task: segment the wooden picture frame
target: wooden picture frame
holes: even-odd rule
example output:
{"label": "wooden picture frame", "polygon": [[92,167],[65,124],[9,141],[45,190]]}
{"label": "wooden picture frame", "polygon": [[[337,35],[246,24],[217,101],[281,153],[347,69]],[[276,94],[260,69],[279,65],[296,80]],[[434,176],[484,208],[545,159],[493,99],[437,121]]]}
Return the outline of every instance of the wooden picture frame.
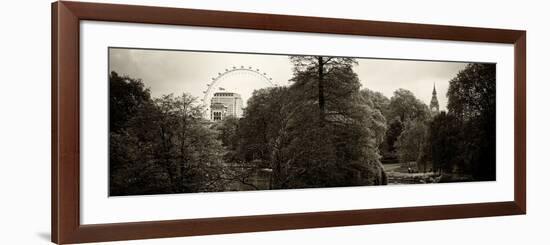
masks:
{"label": "wooden picture frame", "polygon": [[[433,220],[526,214],[526,31],[418,24],[278,15],[169,8],[59,1],[52,4],[52,107],[51,212],[51,233],[52,241],[59,244],[186,236],[295,229]],[[80,221],[80,156],[79,33],[79,23],[84,20],[213,27],[300,32],[441,40],[514,44],[514,114],[514,137],[514,201],[504,202],[375,209],[232,217],[89,225],[82,225]]]}

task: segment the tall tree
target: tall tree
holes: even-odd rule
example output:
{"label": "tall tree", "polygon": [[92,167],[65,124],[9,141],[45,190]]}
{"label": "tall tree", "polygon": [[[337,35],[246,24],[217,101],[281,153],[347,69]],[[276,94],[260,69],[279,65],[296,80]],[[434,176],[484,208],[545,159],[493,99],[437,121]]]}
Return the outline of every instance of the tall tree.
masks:
{"label": "tall tree", "polygon": [[336,82],[344,82],[342,81],[335,81],[331,76],[335,75],[335,73],[345,70],[350,70],[357,62],[355,59],[351,58],[325,57],[321,56],[291,56],[290,59],[294,67],[294,77],[293,81],[297,83],[306,83],[309,85],[317,88],[317,98],[319,109],[319,122],[322,127],[325,124],[327,107],[326,109],[327,93],[331,93],[331,92],[335,87],[333,83]]}
{"label": "tall tree", "polygon": [[398,162],[398,157],[397,152],[396,143],[403,130],[403,124],[399,118],[395,118],[388,122],[387,130],[380,148],[381,149],[382,159],[383,162]]}
{"label": "tall tree", "polygon": [[435,171],[451,173],[456,169],[463,168],[464,164],[462,143],[463,141],[462,126],[460,120],[451,114],[441,112],[440,114],[436,115],[430,123],[429,137],[431,146],[432,163]]}
{"label": "tall tree", "polygon": [[447,92],[449,113],[451,113],[465,121],[477,119],[491,119],[495,115],[496,107],[496,64],[491,64],[473,63],[467,65],[466,68],[459,72],[450,82],[449,90]]}
{"label": "tall tree", "polygon": [[[193,192],[197,190],[201,183],[205,181],[206,172],[203,171],[207,165],[220,163],[221,157],[221,144],[217,140],[217,133],[202,123],[203,108],[195,97],[185,93],[180,96],[176,97],[170,94],[154,100],[159,112],[157,122],[160,142],[159,157],[172,182],[172,188],[174,192]],[[191,179],[195,181],[188,181]]]}
{"label": "tall tree", "polygon": [[167,192],[169,188],[159,183],[166,182],[163,173],[154,162],[151,154],[147,154],[152,150],[151,144],[146,143],[152,126],[151,120],[138,120],[146,115],[151,115],[155,113],[154,104],[150,97],[150,93],[141,80],[119,75],[114,71],[109,74],[109,171],[110,184],[109,189],[110,195],[150,194]]}
{"label": "tall tree", "polygon": [[280,129],[284,128],[283,124],[288,116],[289,110],[293,107],[294,103],[289,95],[289,89],[286,87],[275,87],[271,88],[267,88],[254,91],[252,97],[248,100],[246,109],[242,119],[239,124],[239,137],[241,140],[241,144],[239,147],[239,152],[241,159],[248,161],[259,160],[266,162],[270,161],[271,157],[271,152],[270,141],[278,136]]}
{"label": "tall tree", "polygon": [[222,159],[222,147],[216,131],[208,127],[202,120],[202,108],[195,98],[187,94],[176,97],[172,95],[168,95],[152,100],[149,96],[149,92],[140,80],[127,77],[122,78],[113,72],[110,78],[110,85],[112,89],[110,95],[110,112],[115,117],[110,120],[113,125],[110,130],[110,195],[129,195],[192,192],[202,191],[223,190],[223,181],[217,181],[211,177],[216,177],[217,167]]}
{"label": "tall tree", "polygon": [[292,131],[303,125],[296,125],[296,118],[301,116],[307,106],[301,104],[301,101],[295,99],[298,94],[293,92],[287,87],[274,87],[255,91],[252,96],[248,101],[247,108],[244,115],[239,124],[239,135],[241,139],[241,144],[239,150],[242,159],[249,161],[256,160],[261,160],[260,164],[268,164],[273,171],[271,177],[271,188],[277,189],[287,185],[288,181],[294,173],[290,165],[294,156],[294,152],[288,152],[287,148],[292,140],[291,136]]}
{"label": "tall tree", "polygon": [[390,100],[389,109],[388,115],[390,120],[397,118],[402,122],[410,120],[424,121],[428,120],[430,115],[428,106],[424,103],[415,97],[411,91],[403,89],[397,89],[394,93]]}
{"label": "tall tree", "polygon": [[224,160],[228,162],[235,162],[239,161],[237,153],[240,141],[239,136],[239,119],[233,116],[226,116],[223,120],[219,121],[212,127],[219,132],[218,138],[221,142],[225,150]]}
{"label": "tall tree", "polygon": [[361,96],[359,79],[352,69],[353,60],[341,60],[337,58],[319,57],[294,57],[290,59],[295,65],[293,82],[291,86],[259,90],[249,99],[246,111],[239,125],[239,133],[243,134],[241,150],[264,149],[258,153],[270,166],[273,171],[272,175],[271,188],[276,189],[381,184],[386,183],[385,174],[379,162],[378,145],[382,140],[385,129],[385,119],[381,112],[375,108],[370,98]]}
{"label": "tall tree", "polygon": [[[288,148],[293,152],[299,153],[294,159],[294,165],[297,165],[301,176],[294,184],[300,186],[334,186],[371,184],[384,182],[380,164],[378,147],[383,137],[385,129],[385,120],[381,112],[375,108],[371,99],[363,96],[360,92],[361,85],[353,67],[356,63],[355,59],[347,58],[323,57],[309,57],[291,57],[291,61],[295,64],[293,83],[289,88],[297,94],[296,99],[302,109],[294,121],[300,130],[292,131],[292,141]],[[317,111],[319,116],[314,116]]]}
{"label": "tall tree", "polygon": [[[417,157],[410,154],[418,154],[412,152],[412,147],[413,141],[419,141],[415,143],[420,143],[421,139],[415,139],[410,137],[413,135],[418,135],[421,130],[420,127],[424,127],[430,117],[428,106],[414,96],[414,95],[411,91],[403,89],[397,89],[389,101],[386,111],[386,118],[389,123],[387,132],[384,141],[381,146],[384,161],[388,161],[388,162],[397,160],[404,161],[415,161]],[[407,134],[400,139],[400,137],[403,133]],[[396,146],[400,143],[400,147]]]}
{"label": "tall tree", "polygon": [[364,97],[369,99],[373,104],[374,108],[380,111],[387,121],[393,118],[390,118],[389,113],[390,99],[383,95],[382,93],[370,90],[371,89],[363,89],[362,88],[361,93]]}
{"label": "tall tree", "polygon": [[400,162],[417,162],[421,155],[423,148],[427,141],[427,127],[424,122],[420,121],[414,121],[409,120],[405,124],[403,131],[398,138],[396,145],[398,155]]}
{"label": "tall tree", "polygon": [[151,102],[150,92],[148,88],[146,88],[141,80],[131,78],[127,76],[121,76],[113,70],[109,75],[109,124],[111,132],[116,132],[125,127],[128,120],[134,116],[140,108],[146,104]]}
{"label": "tall tree", "polygon": [[470,167],[475,179],[480,180],[494,180],[496,177],[496,76],[496,64],[488,64],[476,63],[467,65],[465,69],[459,72],[456,77],[451,80],[449,89],[447,95],[449,99],[448,106],[449,113],[462,120],[465,137],[463,144],[465,148],[462,155]]}

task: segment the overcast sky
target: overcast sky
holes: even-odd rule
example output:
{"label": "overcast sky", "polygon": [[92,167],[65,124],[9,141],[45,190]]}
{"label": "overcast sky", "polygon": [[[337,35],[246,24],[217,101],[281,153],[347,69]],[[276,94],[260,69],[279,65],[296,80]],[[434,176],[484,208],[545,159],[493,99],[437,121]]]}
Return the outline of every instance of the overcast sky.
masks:
{"label": "overcast sky", "polygon": [[[177,51],[129,49],[110,48],[110,70],[120,74],[142,79],[146,87],[150,88],[153,97],[172,93],[176,95],[186,92],[202,99],[208,83],[215,77],[234,66],[252,67],[272,78],[274,83],[283,86],[289,84],[288,80],[292,77],[292,68],[287,55],[268,55]],[[402,88],[412,91],[418,99],[429,105],[432,89],[435,84],[441,109],[446,109],[447,100],[446,94],[450,81],[468,63],[369,59],[360,58],[354,69],[359,78],[363,88],[368,88],[374,91],[379,91],[390,99],[395,89]],[[269,83],[250,73],[242,72],[225,77],[213,90],[218,91],[221,86],[227,91],[240,93],[244,100],[244,105],[255,89],[269,86]]]}

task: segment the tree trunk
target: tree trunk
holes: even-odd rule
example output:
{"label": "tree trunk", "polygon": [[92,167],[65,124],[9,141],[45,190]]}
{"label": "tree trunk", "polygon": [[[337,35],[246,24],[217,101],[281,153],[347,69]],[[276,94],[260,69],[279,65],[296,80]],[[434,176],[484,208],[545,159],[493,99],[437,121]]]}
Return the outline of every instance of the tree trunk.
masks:
{"label": "tree trunk", "polygon": [[177,176],[174,175],[177,173],[173,173],[171,167],[170,161],[167,156],[169,151],[169,150],[167,142],[168,141],[170,140],[166,138],[166,129],[161,124],[160,128],[160,132],[162,147],[161,157],[163,164],[165,170],[168,175],[170,182],[170,188],[173,193],[177,193],[180,191],[179,190],[176,185],[178,181]]}
{"label": "tree trunk", "polygon": [[187,119],[185,116],[182,120],[182,128],[180,144],[181,144],[180,152],[181,156],[180,160],[178,163],[178,170],[177,168],[178,174],[178,191],[181,192],[185,192],[184,183],[184,173],[183,168],[185,163],[186,157],[186,148],[185,143],[186,137],[187,123]]}
{"label": "tree trunk", "polygon": [[319,55],[318,60],[318,65],[319,63],[318,70],[318,92],[319,114],[320,126],[323,127],[325,122],[325,106],[324,85],[324,64],[323,57]]}

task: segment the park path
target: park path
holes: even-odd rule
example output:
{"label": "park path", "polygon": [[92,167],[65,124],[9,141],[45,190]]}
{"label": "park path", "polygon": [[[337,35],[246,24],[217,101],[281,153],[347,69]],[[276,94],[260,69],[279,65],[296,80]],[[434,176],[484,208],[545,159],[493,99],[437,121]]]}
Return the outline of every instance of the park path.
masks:
{"label": "park path", "polygon": [[397,171],[401,168],[401,163],[393,163],[391,164],[384,164],[383,166],[388,178],[388,185],[405,184],[417,184],[426,183],[427,175],[428,174],[420,173],[409,173]]}

